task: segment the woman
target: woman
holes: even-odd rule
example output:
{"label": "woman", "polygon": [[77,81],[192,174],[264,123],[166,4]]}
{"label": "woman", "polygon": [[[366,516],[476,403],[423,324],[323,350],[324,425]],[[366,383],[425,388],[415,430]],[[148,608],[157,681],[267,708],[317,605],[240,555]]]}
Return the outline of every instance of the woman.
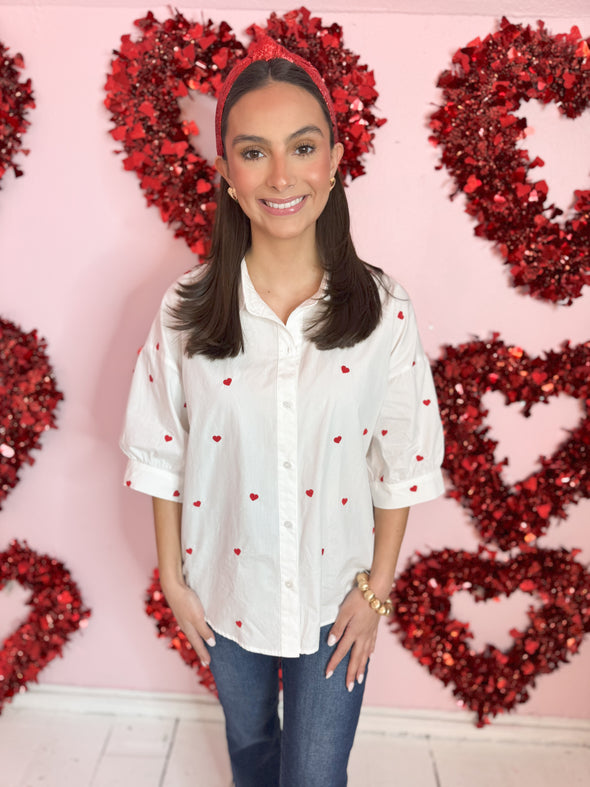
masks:
{"label": "woman", "polygon": [[[339,787],[347,783],[346,768],[360,712],[366,671],[381,616],[390,612],[389,594],[410,505],[441,494],[442,432],[428,363],[420,344],[411,304],[403,290],[382,273],[359,259],[350,238],[348,208],[337,168],[343,153],[330,96],[318,72],[308,63],[265,38],[232,70],[222,89],[216,112],[217,168],[222,180],[209,260],[168,290],[136,367],[121,446],[129,457],[126,485],[153,496],[160,578],[166,599],[203,664],[210,664],[226,718],[226,733],[236,786]],[[283,730],[278,719],[279,666],[282,670],[284,693]]]}

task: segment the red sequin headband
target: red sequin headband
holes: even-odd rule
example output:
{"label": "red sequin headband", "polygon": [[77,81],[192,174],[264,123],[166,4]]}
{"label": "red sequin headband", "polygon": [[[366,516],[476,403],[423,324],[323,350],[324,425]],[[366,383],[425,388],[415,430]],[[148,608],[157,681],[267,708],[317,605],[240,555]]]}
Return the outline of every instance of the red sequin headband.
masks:
{"label": "red sequin headband", "polygon": [[237,78],[248,66],[257,61],[268,61],[276,58],[286,60],[302,68],[312,80],[320,92],[329,112],[333,129],[334,141],[338,141],[338,133],[335,110],[327,87],[320,74],[314,66],[303,58],[283,47],[270,37],[265,35],[252,43],[248,51],[248,55],[235,65],[226,78],[221,88],[218,98],[215,119],[216,140],[217,154],[223,157],[223,141],[221,135],[221,123],[223,111],[227,97]]}

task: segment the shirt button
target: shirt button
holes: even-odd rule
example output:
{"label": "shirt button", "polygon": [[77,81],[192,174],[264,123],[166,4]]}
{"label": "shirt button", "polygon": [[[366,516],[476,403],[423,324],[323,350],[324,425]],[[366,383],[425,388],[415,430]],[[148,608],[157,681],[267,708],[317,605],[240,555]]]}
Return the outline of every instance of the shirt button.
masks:
{"label": "shirt button", "polygon": [[285,520],[284,525],[287,529],[291,529],[293,527],[293,523],[290,521],[286,521]]}
{"label": "shirt button", "polygon": [[287,461],[286,460],[283,464],[283,467],[286,469],[291,469],[292,467],[292,466],[291,462]]}
{"label": "shirt button", "polygon": [[292,402],[285,400],[287,401],[283,401],[283,407],[288,408],[286,409],[291,409],[293,405],[292,406]]}
{"label": "shirt button", "polygon": [[289,580],[285,582],[285,586],[289,589],[291,589],[293,586],[293,582]]}

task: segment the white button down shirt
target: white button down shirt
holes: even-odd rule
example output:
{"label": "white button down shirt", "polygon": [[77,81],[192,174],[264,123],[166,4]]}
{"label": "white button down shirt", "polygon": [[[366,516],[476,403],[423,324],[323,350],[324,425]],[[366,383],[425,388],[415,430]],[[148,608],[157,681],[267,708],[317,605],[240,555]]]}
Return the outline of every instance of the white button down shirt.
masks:
{"label": "white button down shirt", "polygon": [[317,651],[320,627],[335,620],[340,603],[353,585],[356,572],[371,566],[373,550],[373,507],[400,508],[431,499],[442,493],[443,436],[429,363],[421,347],[411,303],[403,289],[386,278],[393,297],[383,292],[383,318],[369,338],[349,348],[320,351],[303,335],[306,322],[318,306],[314,297],[298,306],[284,324],[256,293],[243,261],[240,315],[246,351],[235,358],[211,360],[199,354],[189,359],[182,352],[182,334],[170,328],[169,306],[177,299],[174,286],[167,293],[138,359],[131,388],[121,447],[129,458],[124,483],[142,493],[182,503],[182,543],[185,580],[199,596],[211,628],[251,651],[288,657]]}

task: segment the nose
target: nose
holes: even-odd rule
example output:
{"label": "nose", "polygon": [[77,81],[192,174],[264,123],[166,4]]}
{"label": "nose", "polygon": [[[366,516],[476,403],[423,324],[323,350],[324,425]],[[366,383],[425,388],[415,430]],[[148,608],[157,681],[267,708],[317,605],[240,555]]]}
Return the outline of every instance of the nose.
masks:
{"label": "nose", "polygon": [[268,174],[267,183],[270,187],[279,192],[287,189],[294,185],[295,180],[289,160],[288,156],[283,154],[274,154],[270,160],[269,170]]}

